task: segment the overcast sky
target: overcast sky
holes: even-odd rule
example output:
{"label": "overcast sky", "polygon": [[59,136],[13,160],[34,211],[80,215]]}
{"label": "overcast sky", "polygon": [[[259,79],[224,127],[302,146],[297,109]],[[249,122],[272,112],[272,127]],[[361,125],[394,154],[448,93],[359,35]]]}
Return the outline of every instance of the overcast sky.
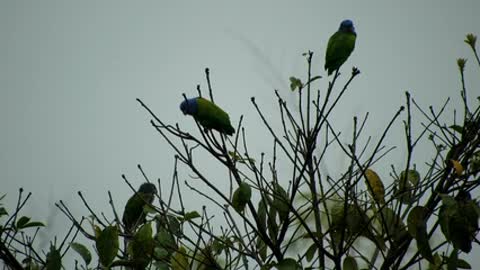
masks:
{"label": "overcast sky", "polygon": [[[353,83],[349,92],[334,115],[337,128],[348,131],[352,117],[370,112],[368,134],[375,135],[387,122],[404,100],[404,91],[408,90],[421,105],[439,107],[447,97],[452,97],[452,106],[459,106],[459,82],[456,61],[458,57],[468,57],[466,79],[472,96],[480,95],[478,73],[470,51],[463,42],[466,32],[480,33],[480,1],[280,1],[252,1],[232,4],[225,1],[123,1],[42,1],[0,0],[0,173],[1,193],[8,193],[8,202],[13,204],[19,186],[34,193],[27,212],[39,219],[49,216],[50,225],[60,226],[67,220],[52,209],[54,201],[65,200],[79,215],[86,214],[76,196],[77,190],[82,190],[97,209],[107,211],[106,190],[112,190],[120,209],[131,193],[120,177],[124,172],[135,185],[143,181],[135,165],[141,164],[152,178],[170,179],[172,172],[173,152],[151,127],[148,116],[134,99],[141,98],[164,120],[170,123],[179,122],[187,131],[195,128],[193,121],[182,115],[178,108],[183,92],[190,96],[196,95],[195,86],[200,83],[205,90],[204,67],[210,67],[216,100],[230,115],[235,126],[243,113],[251,144],[256,151],[269,151],[271,143],[261,122],[252,109],[250,97],[255,96],[263,109],[273,115],[276,111],[274,89],[278,89],[287,101],[293,98],[288,88],[288,77],[305,75],[305,62],[301,54],[309,50],[315,51],[314,73],[323,75],[324,53],[328,39],[337,29],[341,20],[349,18],[354,21],[358,35],[355,51],[343,67],[345,76],[353,66],[359,67],[362,73]],[[388,142],[403,147],[402,134],[393,134]],[[401,160],[404,153],[401,148],[390,158]],[[323,79],[316,88],[325,88],[328,82]],[[324,164],[334,173],[335,165]],[[333,164],[343,157],[332,157]]]}

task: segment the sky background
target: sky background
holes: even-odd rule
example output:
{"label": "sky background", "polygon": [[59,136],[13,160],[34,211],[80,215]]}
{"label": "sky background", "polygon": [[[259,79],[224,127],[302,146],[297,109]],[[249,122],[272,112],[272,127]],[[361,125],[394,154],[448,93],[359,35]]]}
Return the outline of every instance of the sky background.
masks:
{"label": "sky background", "polygon": [[[144,181],[136,166],[140,163],[151,178],[171,179],[174,153],[149,124],[150,118],[134,99],[141,98],[167,123],[179,123],[187,130],[195,130],[194,122],[180,113],[178,106],[184,92],[189,96],[196,96],[196,84],[205,89],[204,69],[209,66],[216,101],[229,113],[235,127],[240,116],[244,114],[251,150],[269,152],[272,144],[249,99],[253,96],[277,126],[274,88],[289,102],[295,99],[288,86],[290,76],[305,77],[306,65],[302,53],[312,49],[314,53],[313,73],[323,75],[324,53],[328,39],[337,29],[341,20],[349,18],[354,21],[358,35],[355,50],[343,67],[344,75],[349,74],[352,66],[358,66],[362,73],[353,83],[333,116],[336,127],[348,133],[353,115],[361,116],[370,111],[366,134],[378,139],[378,133],[403,103],[406,89],[426,109],[430,104],[439,108],[448,97],[452,98],[451,108],[460,106],[459,92],[460,86],[456,63],[458,57],[468,57],[466,78],[471,97],[480,95],[478,73],[470,51],[463,41],[466,32],[480,33],[480,1],[334,1],[256,1],[237,3],[221,1],[54,1],[0,1],[0,193],[8,193],[7,204],[14,204],[19,186],[34,193],[26,212],[41,220],[48,220],[47,236],[56,234],[63,229],[67,221],[52,205],[59,200],[64,200],[78,216],[87,214],[75,193],[81,189],[98,211],[108,211],[107,189],[112,191],[120,210],[132,192],[120,177],[124,173],[136,186]],[[385,162],[384,178],[388,178],[388,164],[400,165],[405,156],[400,124],[387,142],[400,147]],[[339,153],[322,165],[333,174],[346,160]],[[425,156],[419,155],[417,163],[430,156],[432,148],[426,144],[420,148]],[[211,173],[212,181],[221,185],[225,174],[215,171]],[[322,79],[316,87],[324,90],[329,81]],[[182,179],[189,178],[186,171]]]}

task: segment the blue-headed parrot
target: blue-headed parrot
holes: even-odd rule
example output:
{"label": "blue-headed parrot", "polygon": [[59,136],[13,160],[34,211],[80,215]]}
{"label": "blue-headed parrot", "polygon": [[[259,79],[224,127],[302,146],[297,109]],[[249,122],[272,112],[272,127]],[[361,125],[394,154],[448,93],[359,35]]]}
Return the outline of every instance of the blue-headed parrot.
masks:
{"label": "blue-headed parrot", "polygon": [[334,71],[339,69],[342,65],[348,58],[354,49],[355,45],[356,38],[356,34],[354,26],[352,21],[347,19],[341,22],[340,26],[338,31],[331,36],[328,42],[325,58],[325,68],[330,76]]}
{"label": "blue-headed parrot", "polygon": [[213,129],[228,135],[232,135],[235,131],[230,121],[229,115],[219,107],[213,103],[201,97],[198,97],[185,100],[180,104],[180,108],[183,113],[193,116],[195,120],[199,122],[205,129]]}
{"label": "blue-headed parrot", "polygon": [[157,189],[155,185],[151,183],[143,183],[139,188],[137,192],[128,200],[124,210],[122,219],[127,233],[133,233],[138,226],[146,222],[146,215],[144,211],[145,206],[153,203]]}

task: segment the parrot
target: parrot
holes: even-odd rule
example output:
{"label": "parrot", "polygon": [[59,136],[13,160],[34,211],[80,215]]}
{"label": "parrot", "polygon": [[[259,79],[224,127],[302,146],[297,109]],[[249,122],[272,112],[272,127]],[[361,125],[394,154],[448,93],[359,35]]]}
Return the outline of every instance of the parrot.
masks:
{"label": "parrot", "polygon": [[241,182],[239,186],[235,191],[233,194],[232,201],[232,205],[235,210],[240,213],[244,211],[245,207],[250,200],[251,198],[252,193],[251,188],[247,183],[243,182]]}
{"label": "parrot", "polygon": [[206,129],[214,129],[223,134],[232,135],[235,131],[230,121],[229,115],[215,104],[201,97],[194,97],[196,98],[186,99],[180,104],[180,108],[184,115],[191,115],[196,120]]}
{"label": "parrot", "polygon": [[328,42],[325,58],[325,64],[324,68],[328,71],[328,75],[332,75],[333,71],[338,70],[341,66],[348,58],[354,49],[355,45],[356,38],[356,34],[354,26],[352,21],[347,19],[342,21],[340,25],[339,30],[331,36]]}
{"label": "parrot", "polygon": [[128,233],[133,233],[136,228],[141,224],[145,223],[146,215],[144,212],[144,206],[148,205],[153,203],[155,194],[157,193],[157,189],[155,185],[151,183],[146,182],[141,185],[136,193],[132,196],[128,200],[124,210],[122,220],[125,226],[125,231]]}

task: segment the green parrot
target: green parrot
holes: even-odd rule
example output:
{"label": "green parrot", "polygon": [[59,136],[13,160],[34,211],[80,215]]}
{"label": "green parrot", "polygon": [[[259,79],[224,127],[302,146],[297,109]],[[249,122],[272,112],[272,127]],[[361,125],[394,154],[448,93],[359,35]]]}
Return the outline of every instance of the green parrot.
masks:
{"label": "green parrot", "polygon": [[251,188],[246,182],[241,182],[239,186],[235,191],[233,194],[232,201],[232,205],[235,210],[240,213],[244,211],[245,207],[250,200],[251,198],[252,193]]}
{"label": "green parrot", "polygon": [[157,190],[155,185],[151,183],[143,183],[139,188],[137,192],[128,200],[124,210],[122,219],[127,233],[133,233],[137,227],[145,222],[146,215],[144,212],[144,208],[145,206],[153,203]]}
{"label": "green parrot", "polygon": [[215,104],[201,97],[198,97],[185,100],[180,104],[180,108],[183,113],[193,116],[205,129],[213,129],[228,135],[232,135],[235,131],[230,121],[229,115]]}
{"label": "green parrot", "polygon": [[356,38],[356,34],[354,26],[352,21],[347,19],[341,22],[340,26],[338,31],[331,36],[328,42],[325,59],[325,70],[327,70],[329,76],[335,71],[339,69],[342,65],[348,58],[354,49],[355,45]]}

